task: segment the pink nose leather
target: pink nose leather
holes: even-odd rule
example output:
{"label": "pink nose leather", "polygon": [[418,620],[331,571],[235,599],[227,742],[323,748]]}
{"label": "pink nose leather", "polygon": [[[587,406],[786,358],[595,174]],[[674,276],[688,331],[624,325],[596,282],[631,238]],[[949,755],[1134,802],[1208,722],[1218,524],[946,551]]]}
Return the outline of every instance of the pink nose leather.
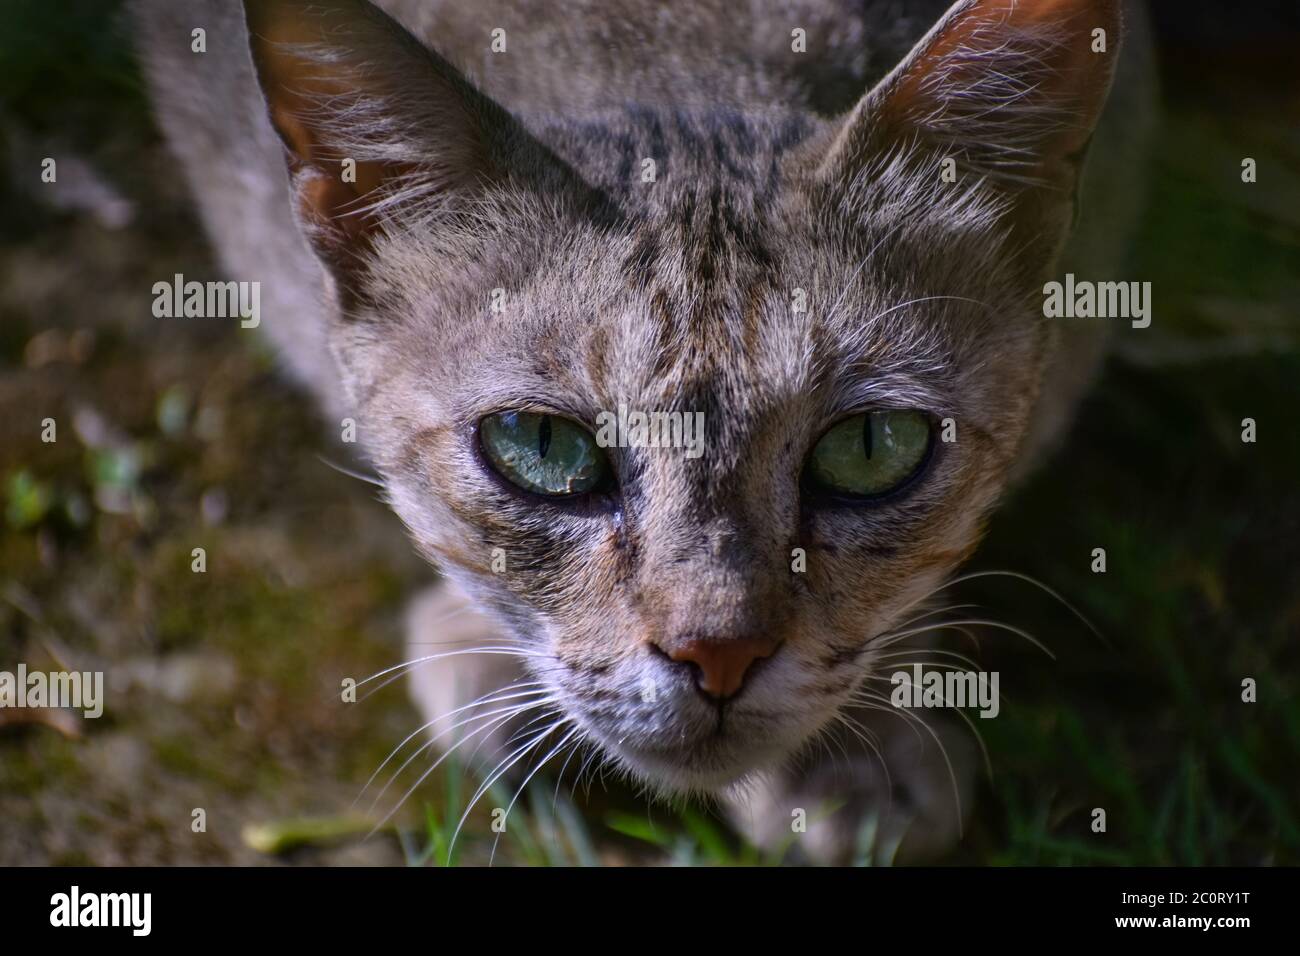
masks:
{"label": "pink nose leather", "polygon": [[690,640],[675,644],[665,651],[673,661],[693,663],[698,670],[697,683],[703,692],[714,698],[725,699],[734,695],[741,689],[746,675],[755,661],[768,657],[776,650],[779,641],[772,639],[748,638],[734,638],[721,640]]}

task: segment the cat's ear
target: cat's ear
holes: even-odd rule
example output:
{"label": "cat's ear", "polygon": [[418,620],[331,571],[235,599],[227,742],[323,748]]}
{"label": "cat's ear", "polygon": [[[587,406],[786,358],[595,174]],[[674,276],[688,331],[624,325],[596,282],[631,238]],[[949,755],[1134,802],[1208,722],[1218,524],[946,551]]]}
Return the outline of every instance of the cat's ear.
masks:
{"label": "cat's ear", "polygon": [[922,175],[934,175],[936,182],[983,180],[1005,198],[1012,233],[1021,248],[1035,249],[1044,263],[1056,255],[1070,222],[1083,157],[1109,90],[1121,42],[1121,0],[960,0],[889,75],[861,100],[844,121],[818,172],[826,180],[846,183],[882,157],[910,155]]}
{"label": "cat's ear", "polygon": [[394,210],[409,202],[451,207],[500,174],[499,155],[517,129],[507,113],[472,87],[452,65],[431,51],[366,0],[245,0],[252,56],[273,124],[285,145],[299,215],[317,251],[331,268],[347,270],[368,247],[376,230]]}

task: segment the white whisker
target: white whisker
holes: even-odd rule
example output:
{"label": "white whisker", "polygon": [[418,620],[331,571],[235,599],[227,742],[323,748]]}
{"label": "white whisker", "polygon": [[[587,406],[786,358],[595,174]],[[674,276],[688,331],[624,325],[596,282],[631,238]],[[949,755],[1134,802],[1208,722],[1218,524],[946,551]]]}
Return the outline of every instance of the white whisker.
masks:
{"label": "white whisker", "polygon": [[[535,767],[527,773],[504,810],[503,823],[508,819],[509,815],[518,799],[534,776],[580,732],[579,728],[575,726],[569,732],[545,757],[538,761]],[[499,832],[494,839],[492,849],[489,856],[489,867],[493,864],[500,837]],[[562,718],[549,730],[554,731],[567,722],[567,718]]]}
{"label": "white whisker", "polygon": [[[434,761],[420,776],[376,826],[372,833],[381,828],[439,765],[473,737],[483,733],[535,707],[545,706],[554,702],[551,698],[543,700],[517,705],[491,720],[482,727],[477,728],[457,741]],[[394,780],[416,755],[423,752],[433,744],[432,740],[416,751],[398,771],[394,776]],[[376,798],[376,802],[393,782],[391,779]],[[490,715],[479,715],[474,719],[487,719]]]}
{"label": "white whisker", "polygon": [[[491,787],[499,779],[560,725],[559,723],[554,723],[542,729],[536,735],[498,764],[479,787],[468,804],[459,821],[448,846],[449,860],[451,852],[468,817],[479,800]],[[552,711],[550,716],[560,716],[558,712]],[[561,718],[561,722],[567,718]]]}
{"label": "white whisker", "polygon": [[[476,700],[437,717],[420,726],[400,742],[374,771],[358,795],[357,800],[364,794],[387,764],[414,738],[440,721],[449,719],[457,714],[474,707],[500,703],[506,700],[542,693],[540,686],[536,690],[524,691],[520,693],[507,693],[531,685],[540,685],[540,681],[527,681],[515,683],[480,696]],[[463,725],[464,721],[455,724],[442,733],[446,733]]]}

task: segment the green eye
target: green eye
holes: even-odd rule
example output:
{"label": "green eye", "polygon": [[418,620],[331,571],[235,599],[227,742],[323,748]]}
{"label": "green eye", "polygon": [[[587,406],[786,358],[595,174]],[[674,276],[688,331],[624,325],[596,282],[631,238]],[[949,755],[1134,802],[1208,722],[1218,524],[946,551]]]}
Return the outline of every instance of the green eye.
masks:
{"label": "green eye", "polygon": [[610,471],[608,460],[591,433],[571,421],[554,416],[524,412],[502,412],[486,416],[480,423],[480,440],[483,451],[497,472],[512,483],[530,492],[551,497],[572,496],[595,490],[607,483]]}
{"label": "green eye", "polygon": [[885,410],[851,416],[828,430],[815,447],[810,458],[807,474],[816,488],[845,496],[863,498],[880,497],[900,487],[916,474],[925,461],[931,442],[931,422],[924,413],[908,410]]}

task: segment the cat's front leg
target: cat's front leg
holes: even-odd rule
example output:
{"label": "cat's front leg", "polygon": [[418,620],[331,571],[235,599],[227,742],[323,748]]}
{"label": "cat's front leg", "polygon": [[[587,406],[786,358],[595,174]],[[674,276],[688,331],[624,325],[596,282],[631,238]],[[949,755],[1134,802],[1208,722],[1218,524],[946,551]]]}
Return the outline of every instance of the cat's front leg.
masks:
{"label": "cat's front leg", "polygon": [[957,720],[928,711],[890,712],[852,709],[843,714],[855,729],[838,725],[787,766],[730,793],[725,799],[733,823],[762,850],[783,853],[783,860],[831,865],[927,862],[936,859],[957,844],[970,813],[979,761],[978,747],[969,728]]}

